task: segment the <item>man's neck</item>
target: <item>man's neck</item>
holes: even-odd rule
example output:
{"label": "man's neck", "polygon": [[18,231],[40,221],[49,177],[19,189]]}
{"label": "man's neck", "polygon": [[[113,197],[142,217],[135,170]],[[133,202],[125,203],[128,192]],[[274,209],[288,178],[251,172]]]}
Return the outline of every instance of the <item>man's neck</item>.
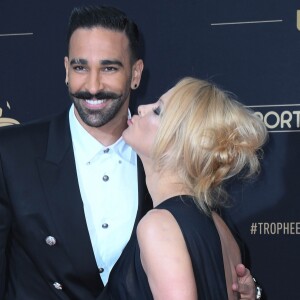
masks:
{"label": "man's neck", "polygon": [[127,125],[126,123],[124,124],[118,124],[118,126],[106,126],[107,124],[98,128],[94,127],[87,126],[86,124],[82,125],[87,131],[90,135],[91,135],[104,146],[109,146],[115,143],[121,137],[123,132],[126,129]]}
{"label": "man's neck", "polygon": [[127,127],[127,121],[128,117],[127,114],[123,114],[123,115],[110,121],[104,125],[100,127],[94,127],[90,126],[83,122],[76,112],[75,111],[75,116],[83,128],[92,136],[104,146],[109,146],[115,143],[121,137],[123,132]]}

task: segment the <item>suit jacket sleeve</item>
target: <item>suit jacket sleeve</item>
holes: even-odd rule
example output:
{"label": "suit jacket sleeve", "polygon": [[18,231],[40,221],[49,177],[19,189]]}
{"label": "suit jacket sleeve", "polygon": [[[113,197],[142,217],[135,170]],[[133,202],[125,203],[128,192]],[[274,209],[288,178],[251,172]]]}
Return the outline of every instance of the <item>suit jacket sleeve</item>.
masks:
{"label": "suit jacket sleeve", "polygon": [[4,299],[4,294],[6,282],[6,246],[8,242],[8,238],[10,229],[11,219],[11,212],[9,208],[8,197],[3,173],[1,155],[0,157],[0,279],[1,277],[0,284],[0,299]]}

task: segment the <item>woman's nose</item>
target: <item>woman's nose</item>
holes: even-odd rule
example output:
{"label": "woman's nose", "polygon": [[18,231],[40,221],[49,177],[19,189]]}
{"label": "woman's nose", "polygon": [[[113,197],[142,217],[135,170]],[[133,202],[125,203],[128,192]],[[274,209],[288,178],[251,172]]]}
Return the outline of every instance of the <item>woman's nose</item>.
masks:
{"label": "woman's nose", "polygon": [[151,110],[152,104],[144,104],[146,105],[142,105],[138,106],[138,114],[139,116],[143,116],[148,112]]}
{"label": "woman's nose", "polygon": [[141,116],[142,116],[143,112],[143,105],[139,105],[141,106],[138,106],[138,110],[136,111],[138,111],[138,115]]}

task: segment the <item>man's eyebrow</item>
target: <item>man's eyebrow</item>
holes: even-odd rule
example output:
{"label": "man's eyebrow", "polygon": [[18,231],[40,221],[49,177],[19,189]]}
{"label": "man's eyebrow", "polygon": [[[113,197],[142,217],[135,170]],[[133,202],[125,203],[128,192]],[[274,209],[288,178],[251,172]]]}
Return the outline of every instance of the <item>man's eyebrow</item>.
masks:
{"label": "man's eyebrow", "polygon": [[87,65],[88,63],[88,61],[86,59],[74,58],[70,61],[70,65],[78,64],[83,65]]}
{"label": "man's eyebrow", "polygon": [[[122,61],[116,60],[104,59],[106,60],[100,60],[100,62],[99,62],[101,66],[117,65],[121,67],[123,67]],[[86,59],[78,58],[74,58],[70,61],[70,65],[78,64],[81,65],[88,65],[88,60]]]}
{"label": "man's eyebrow", "polygon": [[113,60],[105,59],[107,60],[102,60],[100,61],[100,65],[104,66],[111,65],[117,65],[121,67],[123,67],[123,65],[121,61],[117,60]]}

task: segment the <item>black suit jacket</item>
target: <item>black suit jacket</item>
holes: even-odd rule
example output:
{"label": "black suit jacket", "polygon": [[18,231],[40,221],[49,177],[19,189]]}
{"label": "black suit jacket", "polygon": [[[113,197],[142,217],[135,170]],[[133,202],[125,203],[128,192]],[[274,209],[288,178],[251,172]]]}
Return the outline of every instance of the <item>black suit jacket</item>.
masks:
{"label": "black suit jacket", "polygon": [[[54,118],[25,125],[15,125],[0,130],[0,299],[19,300],[82,299],[87,300],[96,298],[102,291],[103,285],[100,279],[90,240],[84,213],[77,177],[68,117],[68,111]],[[146,191],[144,172],[139,160],[139,206],[135,226],[140,218],[151,206],[150,201],[145,199]],[[54,237],[56,242],[51,246],[45,242],[48,236]]]}

